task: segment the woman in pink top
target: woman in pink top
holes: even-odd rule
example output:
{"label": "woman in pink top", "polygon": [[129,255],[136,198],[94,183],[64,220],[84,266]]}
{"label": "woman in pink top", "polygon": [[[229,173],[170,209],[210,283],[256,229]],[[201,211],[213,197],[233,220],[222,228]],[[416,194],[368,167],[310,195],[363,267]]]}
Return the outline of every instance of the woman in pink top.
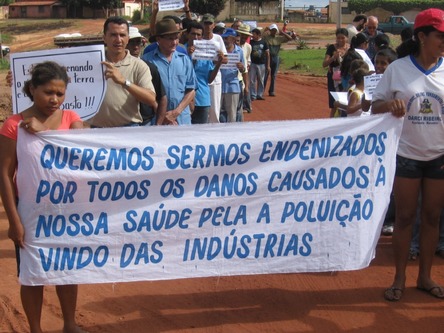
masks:
{"label": "woman in pink top", "polygon": [[[36,133],[40,131],[83,128],[83,123],[78,115],[74,111],[61,110],[60,107],[64,101],[67,84],[69,79],[65,68],[53,62],[48,61],[35,65],[32,70],[30,80],[26,82],[23,89],[26,94],[33,101],[33,105],[19,114],[9,117],[0,130],[0,194],[9,222],[8,236],[15,243],[18,256],[20,248],[25,248],[24,237],[26,231],[23,226],[17,208],[18,195],[15,183],[15,178],[17,166],[17,137],[18,127],[23,128],[30,133]],[[42,332],[40,324],[43,298],[43,286],[29,286],[21,285],[21,299],[32,333],[38,333]],[[75,313],[77,297],[77,285],[57,285],[56,289],[62,309],[64,324],[63,333],[74,333],[85,332],[75,323]],[[16,258],[19,264],[19,257]]]}

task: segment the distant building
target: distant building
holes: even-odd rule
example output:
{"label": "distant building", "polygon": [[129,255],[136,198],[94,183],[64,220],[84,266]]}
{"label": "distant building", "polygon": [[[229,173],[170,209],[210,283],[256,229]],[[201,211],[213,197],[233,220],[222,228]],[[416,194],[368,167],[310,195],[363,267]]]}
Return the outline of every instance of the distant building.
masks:
{"label": "distant building", "polygon": [[67,16],[66,7],[61,2],[52,0],[53,1],[29,0],[16,0],[16,2],[9,4],[9,18],[66,18]]}

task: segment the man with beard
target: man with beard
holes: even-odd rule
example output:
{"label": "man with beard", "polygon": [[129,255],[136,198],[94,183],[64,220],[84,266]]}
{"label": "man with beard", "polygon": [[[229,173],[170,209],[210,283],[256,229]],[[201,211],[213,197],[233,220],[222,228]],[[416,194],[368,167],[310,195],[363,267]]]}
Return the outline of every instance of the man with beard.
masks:
{"label": "man with beard", "polygon": [[355,16],[351,24],[347,25],[346,29],[348,30],[348,37],[349,41],[358,33],[362,31],[365,27],[367,22],[367,16],[363,14],[360,14]]}

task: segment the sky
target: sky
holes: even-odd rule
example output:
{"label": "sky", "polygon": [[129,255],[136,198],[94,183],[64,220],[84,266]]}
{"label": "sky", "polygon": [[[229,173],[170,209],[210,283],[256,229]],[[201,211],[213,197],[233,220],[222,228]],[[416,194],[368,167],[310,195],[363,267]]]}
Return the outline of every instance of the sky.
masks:
{"label": "sky", "polygon": [[285,0],[285,8],[289,8],[302,7],[310,7],[308,6],[313,5],[316,7],[324,7],[328,5],[329,4],[329,0]]}

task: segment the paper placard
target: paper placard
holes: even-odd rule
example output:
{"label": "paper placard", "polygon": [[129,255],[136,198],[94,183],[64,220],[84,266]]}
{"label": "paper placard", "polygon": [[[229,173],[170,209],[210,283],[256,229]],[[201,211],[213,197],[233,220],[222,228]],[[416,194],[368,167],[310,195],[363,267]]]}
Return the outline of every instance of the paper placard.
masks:
{"label": "paper placard", "polygon": [[104,69],[101,62],[105,60],[105,53],[103,45],[93,45],[91,46],[73,47],[11,54],[11,69],[13,76],[12,96],[13,106],[13,113],[16,114],[26,109],[32,105],[32,101],[23,91],[24,82],[30,79],[30,71],[33,65],[46,61],[53,61],[61,65],[66,67],[70,81],[67,87],[65,100],[61,108],[68,109],[76,111],[83,120],[87,120],[97,113],[103,100],[106,90],[106,80],[104,74]]}

